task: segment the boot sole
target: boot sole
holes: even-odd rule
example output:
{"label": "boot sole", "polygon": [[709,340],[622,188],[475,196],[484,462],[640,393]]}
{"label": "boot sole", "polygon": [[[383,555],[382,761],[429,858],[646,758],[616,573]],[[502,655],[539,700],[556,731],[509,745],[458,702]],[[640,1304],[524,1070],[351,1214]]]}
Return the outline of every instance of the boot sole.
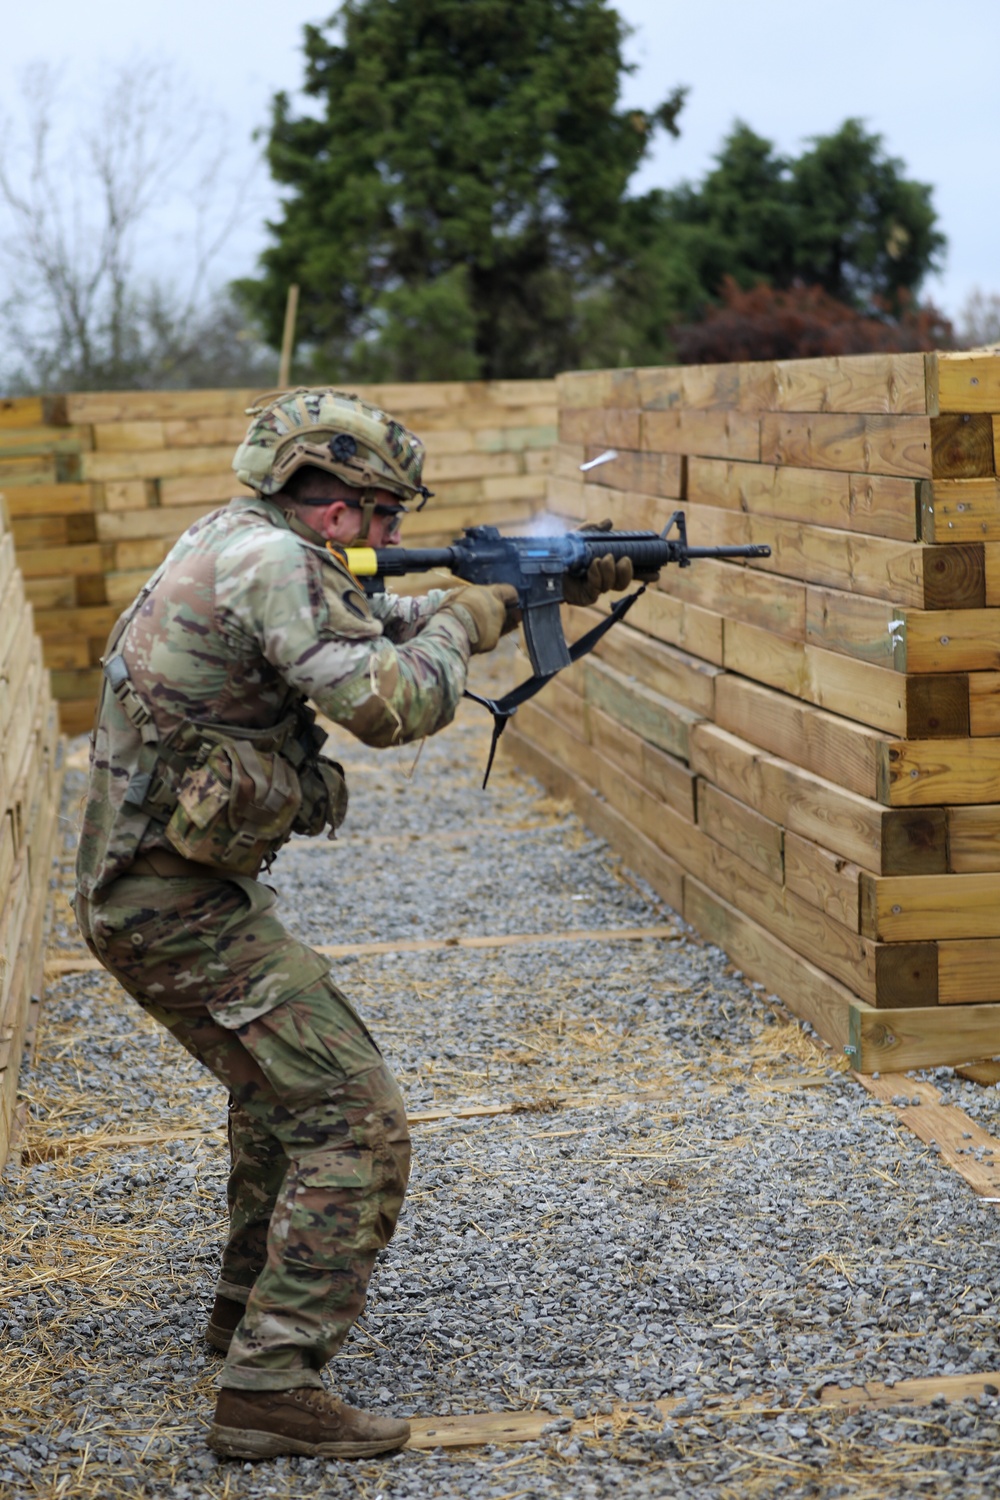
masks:
{"label": "boot sole", "polygon": [[266,1431],[237,1429],[213,1424],[209,1430],[207,1441],[209,1448],[221,1456],[247,1459],[276,1457],[285,1455],[310,1457],[357,1458],[372,1456],[403,1447],[409,1439],[409,1431],[397,1438],[372,1439],[367,1441],[310,1443]]}

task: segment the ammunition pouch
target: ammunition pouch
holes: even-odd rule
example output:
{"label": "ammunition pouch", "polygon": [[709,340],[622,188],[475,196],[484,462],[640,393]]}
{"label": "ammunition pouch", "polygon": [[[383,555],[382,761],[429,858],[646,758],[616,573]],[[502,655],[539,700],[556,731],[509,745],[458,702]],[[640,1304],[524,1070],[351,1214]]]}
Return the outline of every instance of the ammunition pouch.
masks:
{"label": "ammunition pouch", "polygon": [[144,739],[123,801],[160,824],[169,843],[186,859],[251,876],[272,859],[293,832],[316,836],[328,827],[331,839],[347,813],[348,794],[342,767],[318,753],[326,735],[315,725],[315,715],[302,698],[291,713],[270,729],[258,730],[185,721],[160,740],[150,714],[129,681],[123,658],[115,655],[104,668],[114,693]]}

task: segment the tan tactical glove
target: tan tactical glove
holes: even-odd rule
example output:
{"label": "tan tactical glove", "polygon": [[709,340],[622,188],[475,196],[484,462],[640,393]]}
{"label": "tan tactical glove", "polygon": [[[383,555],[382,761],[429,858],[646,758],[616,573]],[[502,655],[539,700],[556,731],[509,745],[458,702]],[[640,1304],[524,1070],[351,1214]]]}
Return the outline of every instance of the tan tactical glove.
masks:
{"label": "tan tactical glove", "polygon": [[592,560],[585,574],[577,577],[567,576],[563,584],[563,595],[566,602],[573,605],[592,605],[602,593],[610,591],[621,592],[629,586],[633,577],[632,561],[628,557],[616,560],[610,553]]}
{"label": "tan tactical glove", "polygon": [[481,654],[493,650],[501,636],[516,627],[520,619],[516,589],[507,583],[484,586],[472,585],[453,591],[442,604],[441,609],[455,614],[469,634],[472,654]]}

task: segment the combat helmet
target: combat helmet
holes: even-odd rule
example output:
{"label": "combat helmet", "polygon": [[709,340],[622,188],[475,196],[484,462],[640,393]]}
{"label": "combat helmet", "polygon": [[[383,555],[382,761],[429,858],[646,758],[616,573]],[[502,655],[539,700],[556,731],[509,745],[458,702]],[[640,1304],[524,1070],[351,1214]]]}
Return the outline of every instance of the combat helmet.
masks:
{"label": "combat helmet", "polygon": [[378,407],[356,396],[336,389],[300,387],[292,390],[269,392],[256,397],[246,413],[253,418],[231,464],[241,482],[265,497],[278,493],[296,470],[306,465],[323,469],[362,491],[361,501],[369,501],[375,490],[384,488],[405,503],[419,496],[419,510],[431,493],[422,485],[423,445],[418,437]]}

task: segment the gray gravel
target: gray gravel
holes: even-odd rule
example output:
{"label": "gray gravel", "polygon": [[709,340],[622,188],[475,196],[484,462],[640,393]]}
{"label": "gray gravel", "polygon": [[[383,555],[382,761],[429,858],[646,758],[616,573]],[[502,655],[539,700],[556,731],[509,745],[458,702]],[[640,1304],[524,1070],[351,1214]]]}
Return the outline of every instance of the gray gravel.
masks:
{"label": "gray gravel", "polygon": [[[415,1170],[400,1229],[378,1268],[367,1313],[329,1374],[347,1400],[411,1415],[540,1409],[553,1420],[533,1444],[405,1454],[351,1465],[299,1460],[220,1465],[204,1446],[218,1362],[202,1341],[225,1209],[224,1099],[217,1085],[155,1029],[103,974],[74,974],[51,987],[26,1091],[31,1107],[26,1159],[0,1185],[6,1264],[0,1287],[0,1492],[2,1496],[358,1497],[669,1496],[995,1495],[1000,1481],[1000,1358],[996,1322],[997,1208],[980,1202],[768,997],[692,934],[574,818],[501,760],[487,793],[478,789],[487,740],[479,709],[466,709],[452,730],[426,746],[411,781],[412,750],[375,755],[346,743],[353,802],[344,838],[302,843],[283,853],[274,871],[288,925],[317,944],[673,924],[673,939],[434,951],[335,961],[338,977],[383,1042],[414,1113],[516,1103],[522,1113],[415,1123]],[[981,1372],[984,1390],[969,1402],[848,1414],[816,1406],[820,1387]],[[80,776],[70,773],[53,948],[81,948],[65,906]],[[997,1135],[998,1094],[937,1070],[934,1083]],[[572,1419],[614,1413],[624,1402],[633,1411],[599,1436],[580,1434]],[[126,1132],[148,1137],[149,1145],[101,1143]],[[680,1398],[668,1421],[651,1403]],[[733,1412],[752,1397],[767,1414]]]}

